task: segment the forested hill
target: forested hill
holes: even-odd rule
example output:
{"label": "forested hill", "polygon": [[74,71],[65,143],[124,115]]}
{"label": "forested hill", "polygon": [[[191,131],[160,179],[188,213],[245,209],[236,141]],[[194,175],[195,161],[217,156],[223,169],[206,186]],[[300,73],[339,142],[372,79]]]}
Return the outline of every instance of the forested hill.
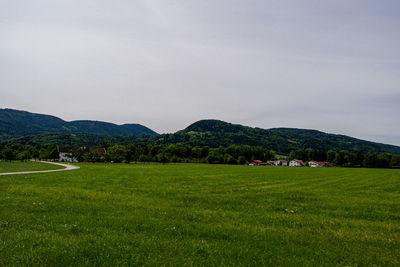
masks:
{"label": "forested hill", "polygon": [[225,122],[217,120],[202,120],[192,124],[185,129],[172,134],[165,134],[151,138],[159,143],[181,143],[196,146],[208,146],[212,147],[223,146],[228,146],[232,144],[241,145],[245,145],[262,146],[273,150],[278,153],[282,153],[286,154],[292,150],[310,148],[316,150],[343,150],[353,152],[400,153],[400,147],[367,141],[343,135],[330,134],[315,130],[288,128],[276,128],[268,129],[254,128]]}
{"label": "forested hill", "polygon": [[118,125],[111,123],[97,121],[81,120],[68,122],[56,117],[49,115],[39,114],[10,109],[0,109],[0,140],[3,140],[27,135],[56,133],[77,133],[103,135],[118,135],[125,136],[147,134],[154,135],[158,134],[151,129],[139,124],[128,124]]}
{"label": "forested hill", "polygon": [[192,146],[226,147],[232,145],[242,145],[261,146],[281,154],[288,154],[291,150],[304,149],[310,149],[326,151],[331,150],[339,151],[343,150],[351,152],[370,152],[400,154],[400,147],[362,140],[342,135],[330,134],[315,130],[287,128],[279,128],[265,129],[249,127],[217,120],[202,120],[194,123],[182,130],[175,133],[158,135],[147,127],[137,124],[130,124],[118,125],[110,123],[94,121],[76,121],[68,122],[53,116],[32,113],[8,109],[0,109],[0,142],[30,144],[49,144],[87,146],[93,146],[104,140],[116,144],[171,144],[180,143]]}

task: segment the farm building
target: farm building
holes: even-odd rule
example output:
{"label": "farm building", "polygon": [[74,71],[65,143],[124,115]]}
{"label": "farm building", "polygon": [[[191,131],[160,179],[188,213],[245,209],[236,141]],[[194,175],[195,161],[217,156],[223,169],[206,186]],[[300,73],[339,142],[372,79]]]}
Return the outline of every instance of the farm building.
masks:
{"label": "farm building", "polygon": [[264,162],[260,160],[254,160],[250,163],[249,164],[249,165],[254,166],[254,165],[261,166],[270,166],[275,165],[274,162],[275,161],[270,161]]}
{"label": "farm building", "polygon": [[259,165],[266,166],[270,166],[274,165],[274,161],[266,161],[268,162],[263,162],[259,163]]}
{"label": "farm building", "polygon": [[260,160],[254,160],[248,164],[251,166],[255,166],[253,165],[260,166],[273,166],[275,165],[275,161],[270,160],[265,162],[264,162]]}
{"label": "farm building", "polygon": [[263,161],[259,160],[254,160],[248,165],[262,165]]}
{"label": "farm building", "polygon": [[77,147],[65,147],[57,146],[57,149],[59,153],[59,161],[62,162],[78,162],[78,160],[72,156],[72,153],[80,149],[84,152],[82,153],[87,153],[92,152],[97,153],[101,156],[102,156],[106,153],[106,149],[105,148],[101,148]]}
{"label": "farm building", "polygon": [[305,165],[303,161],[302,160],[294,159],[290,161],[289,164],[290,167],[298,167],[303,166]]}
{"label": "farm building", "polygon": [[63,147],[57,146],[57,148],[59,155],[59,160],[57,161],[64,162],[78,162],[74,157],[73,159],[71,152],[74,151],[75,151],[79,148],[75,147]]}
{"label": "farm building", "polygon": [[277,166],[288,166],[288,161],[284,160],[276,160],[275,162],[274,160],[274,165]]}
{"label": "farm building", "polygon": [[309,163],[308,161],[308,165],[311,167],[323,167],[327,165],[329,163],[327,162],[322,162],[314,161],[310,161]]}

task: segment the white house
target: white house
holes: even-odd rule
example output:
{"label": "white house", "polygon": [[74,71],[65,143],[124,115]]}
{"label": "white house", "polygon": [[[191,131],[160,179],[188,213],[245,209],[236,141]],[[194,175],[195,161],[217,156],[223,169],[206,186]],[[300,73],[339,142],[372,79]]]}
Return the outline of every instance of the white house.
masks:
{"label": "white house", "polygon": [[303,166],[305,165],[303,161],[302,160],[294,159],[290,161],[289,164],[290,167],[296,167]]}
{"label": "white house", "polygon": [[[78,162],[78,159],[72,157],[72,152],[75,151],[81,150],[83,154],[84,153],[88,153],[90,152],[98,154],[100,158],[104,159],[104,154],[106,153],[106,149],[104,148],[100,148],[96,147],[92,148],[88,147],[79,147],[81,148],[75,147],[63,147],[57,146],[57,147],[59,154],[59,161],[64,162]],[[84,159],[85,162],[88,159]]]}
{"label": "white house", "polygon": [[57,147],[59,154],[59,161],[62,162],[79,162],[74,158],[72,157],[71,153],[72,151],[78,149],[74,147],[63,147],[57,146]]}

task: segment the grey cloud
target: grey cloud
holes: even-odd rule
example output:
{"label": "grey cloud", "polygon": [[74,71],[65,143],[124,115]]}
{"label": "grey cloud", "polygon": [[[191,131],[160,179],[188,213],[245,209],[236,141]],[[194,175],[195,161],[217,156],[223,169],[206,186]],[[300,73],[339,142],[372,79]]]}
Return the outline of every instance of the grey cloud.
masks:
{"label": "grey cloud", "polygon": [[265,128],[285,126],[311,128],[400,145],[400,126],[397,113],[399,87],[400,81],[400,38],[398,34],[400,5],[398,1],[312,1],[260,1],[156,1],[17,1],[0,1],[0,97],[2,106],[57,115],[67,120],[80,119],[104,120],[119,123],[135,122],[142,123],[160,132],[176,131],[199,119],[214,118]]}

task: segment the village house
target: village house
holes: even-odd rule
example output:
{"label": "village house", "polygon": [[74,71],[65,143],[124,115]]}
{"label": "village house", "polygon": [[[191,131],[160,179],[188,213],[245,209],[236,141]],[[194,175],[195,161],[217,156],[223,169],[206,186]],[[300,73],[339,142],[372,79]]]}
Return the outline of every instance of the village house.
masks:
{"label": "village house", "polygon": [[78,162],[72,155],[72,151],[75,151],[79,148],[75,147],[63,147],[57,146],[57,148],[59,155],[59,160],[57,161],[64,162]]}
{"label": "village house", "polygon": [[257,166],[262,164],[263,162],[260,160],[254,160],[248,165],[254,166],[252,165],[256,165]]}
{"label": "village house", "polygon": [[262,162],[258,165],[265,166],[270,166],[274,164],[270,161],[266,161],[268,162]]}
{"label": "village house", "polygon": [[254,166],[254,165],[259,166],[271,166],[275,165],[275,162],[274,161],[270,161],[264,162],[260,160],[254,160],[250,163],[249,164],[249,165]]}
{"label": "village house", "polygon": [[274,163],[275,166],[288,166],[288,161],[284,160],[275,160]]}
{"label": "village house", "polygon": [[308,161],[308,165],[311,167],[323,167],[327,165],[329,163],[327,162],[322,162],[314,161],[310,161],[309,163]]}
{"label": "village house", "polygon": [[290,161],[289,164],[290,167],[298,167],[303,166],[305,165],[303,161],[302,160],[294,159]]}
{"label": "village house", "polygon": [[80,147],[65,147],[57,146],[57,149],[59,153],[59,161],[62,162],[77,162],[79,161],[75,158],[74,158],[72,154],[73,152],[79,150],[77,149],[82,149],[83,153],[88,153],[90,152],[97,153],[101,156],[103,157],[106,152],[106,149],[104,148],[98,148]]}

